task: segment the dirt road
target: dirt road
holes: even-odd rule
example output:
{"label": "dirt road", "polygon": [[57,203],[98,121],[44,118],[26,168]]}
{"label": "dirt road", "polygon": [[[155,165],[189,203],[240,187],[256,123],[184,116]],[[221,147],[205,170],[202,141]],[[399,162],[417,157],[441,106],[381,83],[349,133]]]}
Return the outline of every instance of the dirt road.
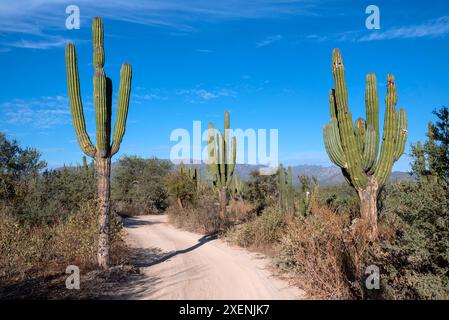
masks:
{"label": "dirt road", "polygon": [[274,277],[267,268],[269,262],[260,255],[248,252],[242,249],[229,246],[221,240],[177,229],[167,223],[167,216],[160,215],[129,218],[125,220],[127,240],[132,248],[134,258],[143,273],[141,280],[129,286],[121,296],[130,299],[261,299],[300,299],[303,294],[300,290],[289,286],[287,282]]}

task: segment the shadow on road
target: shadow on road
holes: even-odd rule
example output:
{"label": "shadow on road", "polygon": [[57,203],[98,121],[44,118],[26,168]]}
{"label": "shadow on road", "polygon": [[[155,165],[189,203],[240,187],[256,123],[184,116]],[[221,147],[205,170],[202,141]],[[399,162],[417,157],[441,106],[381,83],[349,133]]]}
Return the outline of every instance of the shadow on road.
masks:
{"label": "shadow on road", "polygon": [[[150,253],[150,255],[140,261],[137,265],[139,267],[149,267],[163,262],[178,255],[187,253],[192,251],[211,241],[218,239],[216,234],[211,235],[206,235],[200,238],[196,244],[187,248],[166,253],[162,253],[160,249],[150,250],[146,249],[147,254]],[[155,253],[155,250],[159,252]]]}
{"label": "shadow on road", "polygon": [[163,222],[157,221],[147,221],[138,219],[135,217],[127,217],[123,219],[123,225],[128,228],[137,228],[141,226],[150,225],[160,224]]}

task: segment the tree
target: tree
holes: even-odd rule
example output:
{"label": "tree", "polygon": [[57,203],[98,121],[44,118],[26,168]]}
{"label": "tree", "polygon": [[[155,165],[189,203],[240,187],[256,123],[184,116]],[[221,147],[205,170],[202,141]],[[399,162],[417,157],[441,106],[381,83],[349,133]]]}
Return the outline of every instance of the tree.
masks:
{"label": "tree", "polygon": [[46,167],[46,162],[39,159],[41,155],[37,150],[30,148],[21,148],[18,144],[16,140],[8,140],[5,134],[0,132],[0,200],[9,202],[15,200],[17,196],[24,192],[27,182],[37,177],[40,171],[41,170]]}
{"label": "tree", "polygon": [[166,175],[168,174],[172,167],[171,163],[167,160],[151,159],[145,159],[134,156],[133,157],[125,156],[118,162],[112,178],[112,198],[114,205],[118,205],[125,211],[135,212],[139,214],[146,213],[158,213],[166,209],[168,205],[167,200],[168,196],[164,181]]}
{"label": "tree", "polygon": [[428,122],[427,140],[422,144],[419,140],[415,145],[411,144],[412,170],[412,174],[415,175],[420,181],[424,178],[429,179],[440,179],[449,182],[449,112],[448,107],[442,107],[438,110],[434,110],[433,113],[437,118],[436,123]]}

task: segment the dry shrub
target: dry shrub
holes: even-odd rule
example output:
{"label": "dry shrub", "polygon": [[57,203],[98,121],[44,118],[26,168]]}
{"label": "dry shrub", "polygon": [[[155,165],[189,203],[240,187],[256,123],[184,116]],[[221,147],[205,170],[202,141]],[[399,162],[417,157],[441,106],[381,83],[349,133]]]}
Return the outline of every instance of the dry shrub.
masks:
{"label": "dry shrub", "polygon": [[[55,225],[26,226],[21,224],[11,215],[0,214],[0,277],[5,283],[13,281],[45,275],[63,273],[68,265],[77,265],[83,273],[96,268],[97,234],[98,236],[96,203],[92,201],[81,204],[79,210],[74,213],[65,221]],[[113,264],[120,263],[126,249],[121,234],[121,221],[113,214],[111,221],[111,259]]]}
{"label": "dry shrub", "polygon": [[268,207],[263,211],[261,215],[246,223],[230,229],[227,235],[229,241],[243,247],[250,247],[254,249],[261,249],[265,250],[269,249],[280,240],[286,224],[286,214],[276,207]]}
{"label": "dry shrub", "polygon": [[300,287],[306,291],[310,298],[325,299],[349,299],[363,296],[363,291],[360,285],[363,274],[362,268],[367,245],[361,236],[364,226],[360,225],[351,226],[349,216],[338,214],[326,207],[320,207],[315,205],[312,209],[312,214],[304,218],[297,218],[289,222],[281,239],[278,249],[279,254],[278,261],[280,267],[294,274]]}
{"label": "dry shrub", "polygon": [[175,204],[169,207],[167,211],[171,223],[180,228],[195,232],[206,234],[212,234],[217,232],[226,228],[227,222],[221,220],[218,214],[218,204],[214,196],[210,195],[202,195],[198,200],[196,207],[187,206],[181,209]]}
{"label": "dry shrub", "polygon": [[247,201],[239,199],[230,199],[229,203],[227,208],[228,220],[230,220],[232,224],[236,224],[241,223],[248,221],[256,216],[256,209],[254,205]]}

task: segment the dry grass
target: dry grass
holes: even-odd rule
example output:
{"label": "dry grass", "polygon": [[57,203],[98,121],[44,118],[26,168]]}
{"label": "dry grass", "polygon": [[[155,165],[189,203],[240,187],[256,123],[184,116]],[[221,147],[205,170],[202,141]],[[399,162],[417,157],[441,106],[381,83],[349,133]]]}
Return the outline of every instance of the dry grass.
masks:
{"label": "dry grass", "polygon": [[261,215],[244,224],[232,227],[227,233],[227,239],[231,242],[243,247],[267,252],[279,241],[286,225],[286,215],[282,211],[275,207],[269,207],[263,211]]}
{"label": "dry grass", "polygon": [[351,226],[349,215],[339,215],[326,207],[319,207],[315,205],[312,209],[312,214],[304,219],[296,219],[288,223],[278,248],[279,256],[279,266],[283,269],[293,273],[300,287],[306,291],[311,299],[350,299],[363,296],[363,290],[360,285],[363,274],[362,268],[368,244],[363,239],[363,225]]}
{"label": "dry grass", "polygon": [[[63,273],[68,265],[77,265],[83,273],[95,269],[96,265],[97,233],[98,235],[96,208],[94,201],[82,204],[80,209],[65,221],[55,225],[30,226],[22,225],[12,216],[1,214],[0,223],[0,278],[2,283],[0,286],[27,279]],[[111,221],[111,259],[113,264],[122,263],[125,256],[126,248],[121,236],[121,224],[117,217]]]}

